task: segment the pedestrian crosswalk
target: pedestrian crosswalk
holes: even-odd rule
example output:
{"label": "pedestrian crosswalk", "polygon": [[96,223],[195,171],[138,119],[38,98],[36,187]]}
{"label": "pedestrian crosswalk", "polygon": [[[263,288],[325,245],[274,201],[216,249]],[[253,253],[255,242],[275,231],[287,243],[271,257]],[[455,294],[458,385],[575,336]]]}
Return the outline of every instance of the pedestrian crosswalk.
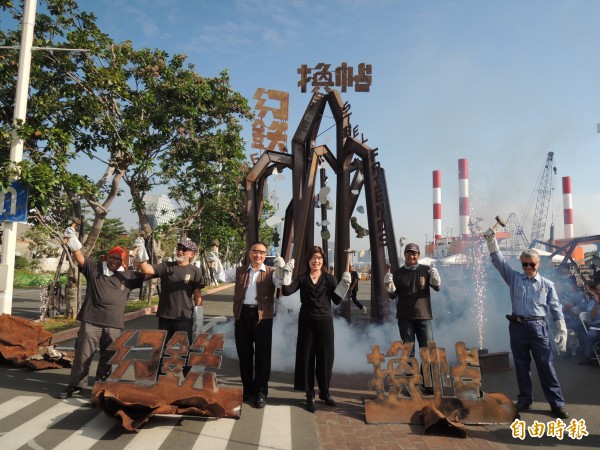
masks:
{"label": "pedestrian crosswalk", "polygon": [[239,448],[277,449],[284,450],[292,448],[292,414],[304,414],[300,408],[287,405],[267,405],[262,411],[243,405],[242,420],[163,415],[155,416],[142,428],[136,432],[127,432],[116,423],[115,419],[98,410],[91,408],[87,399],[73,398],[61,401],[38,395],[19,395],[0,403],[0,450],[18,449],[23,447],[62,450],[102,448],[135,450],[139,449],[148,450],[162,448],[228,450]]}

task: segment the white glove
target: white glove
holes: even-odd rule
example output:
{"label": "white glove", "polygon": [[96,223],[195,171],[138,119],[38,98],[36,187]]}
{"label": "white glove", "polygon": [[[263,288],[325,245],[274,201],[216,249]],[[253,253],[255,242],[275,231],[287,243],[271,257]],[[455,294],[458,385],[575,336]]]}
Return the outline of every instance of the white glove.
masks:
{"label": "white glove", "polygon": [[140,237],[136,238],[133,244],[134,248],[138,250],[137,251],[135,255],[135,260],[139,263],[144,262],[149,260],[149,256],[145,247],[144,242],[144,238]]}
{"label": "white glove", "polygon": [[[394,293],[396,289],[394,284],[393,281],[393,276],[391,273],[387,273],[384,277],[384,283],[386,291],[389,294]],[[395,300],[392,298],[390,298],[390,302],[391,301]]]}
{"label": "white glove", "polygon": [[289,262],[284,265],[283,269],[284,275],[283,273],[282,284],[285,286],[290,285],[292,281],[292,276],[295,262],[292,258]]}
{"label": "white glove", "polygon": [[197,335],[202,333],[203,329],[204,306],[194,306],[193,310],[192,319],[192,335],[195,340]]}
{"label": "white glove", "polygon": [[274,260],[273,265],[274,263],[275,271],[275,275],[278,279],[283,280],[285,272],[284,271],[285,262],[283,258],[281,256],[277,256]]}
{"label": "white glove", "polygon": [[495,231],[491,228],[489,228],[483,235],[486,240],[488,249],[490,254],[496,253],[500,251],[495,235],[496,235]]}
{"label": "white glove", "polygon": [[342,276],[342,278],[335,290],[335,294],[336,294],[341,298],[343,299],[346,295],[349,289],[349,288],[351,281],[351,274],[348,272],[344,272]]}
{"label": "white glove", "polygon": [[63,233],[63,237],[67,239],[67,244],[71,251],[77,251],[81,249],[82,245],[77,236],[76,230],[72,227],[67,227]]}
{"label": "white glove", "polygon": [[567,330],[565,321],[561,318],[556,320],[555,323],[557,330],[557,332],[554,339],[558,350],[565,353],[567,344]]}
{"label": "white glove", "polygon": [[439,287],[441,283],[441,278],[436,268],[431,268],[429,272],[430,276],[430,285],[434,287]]}

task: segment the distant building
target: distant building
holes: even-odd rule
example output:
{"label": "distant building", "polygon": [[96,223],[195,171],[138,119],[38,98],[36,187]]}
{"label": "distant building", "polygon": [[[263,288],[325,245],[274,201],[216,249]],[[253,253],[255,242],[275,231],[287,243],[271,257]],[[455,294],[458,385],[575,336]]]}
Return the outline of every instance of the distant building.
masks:
{"label": "distant building", "polygon": [[154,229],[158,226],[169,222],[177,217],[175,209],[167,195],[145,195],[145,202],[147,218],[151,228]]}

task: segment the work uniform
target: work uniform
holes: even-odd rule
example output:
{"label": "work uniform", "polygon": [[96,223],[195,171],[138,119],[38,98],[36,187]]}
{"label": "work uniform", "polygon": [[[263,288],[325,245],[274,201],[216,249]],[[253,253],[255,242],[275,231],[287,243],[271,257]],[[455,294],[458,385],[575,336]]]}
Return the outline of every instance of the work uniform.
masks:
{"label": "work uniform", "polygon": [[111,366],[108,362],[113,353],[106,350],[122,332],[124,327],[124,310],[130,291],[139,288],[143,285],[144,275],[127,269],[113,272],[110,276],[105,275],[105,263],[92,261],[86,258],[80,272],[86,277],[87,283],[86,295],[77,319],[81,322],[76,344],[74,361],[69,378],[69,386],[78,387],[87,387],[87,380],[91,363],[97,348],[101,352],[96,373],[96,380],[102,380],[110,375]]}
{"label": "work uniform", "polygon": [[[393,282],[396,288],[395,292],[390,294],[391,298],[397,298],[396,305],[397,309],[396,316],[401,338],[404,343],[409,342],[414,343],[416,338],[420,348],[426,348],[429,341],[433,341],[431,297],[430,287],[436,291],[440,291],[440,286],[431,286],[430,267],[426,265],[418,264],[410,267],[402,266],[393,274]],[[410,356],[414,356],[416,346],[413,346]]]}
{"label": "work uniform", "polygon": [[526,274],[513,270],[505,260],[500,251],[491,254],[491,261],[509,287],[512,307],[512,315],[518,319],[509,323],[510,344],[514,362],[519,390],[518,401],[524,404],[532,404],[532,383],[530,370],[531,358],[533,356],[545,397],[552,407],[562,407],[565,403],[555,369],[553,365],[553,357],[548,330],[548,326],[545,320],[546,315],[550,313],[554,321],[564,318],[561,305],[557,296],[555,286],[553,282],[537,273],[533,279],[529,278]]}
{"label": "work uniform", "polygon": [[171,338],[176,331],[183,331],[187,333],[191,345],[192,341],[193,309],[195,305],[194,290],[204,288],[202,280],[202,270],[192,264],[181,266],[174,261],[152,265],[154,272],[154,278],[160,278],[161,287],[158,306],[156,314],[159,320],[159,329],[167,331],[166,342]]}

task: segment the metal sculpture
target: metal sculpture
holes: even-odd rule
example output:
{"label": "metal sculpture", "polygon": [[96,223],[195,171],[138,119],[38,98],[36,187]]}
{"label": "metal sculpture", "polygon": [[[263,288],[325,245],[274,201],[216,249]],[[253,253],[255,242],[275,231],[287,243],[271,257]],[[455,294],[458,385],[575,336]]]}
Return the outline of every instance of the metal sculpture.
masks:
{"label": "metal sculpture", "polygon": [[[426,417],[435,417],[436,414],[423,414],[432,408],[438,411],[450,421],[465,424],[484,424],[511,423],[518,415],[516,408],[507,396],[501,393],[486,393],[481,391],[481,376],[479,364],[478,350],[474,348],[467,349],[464,342],[457,342],[455,346],[458,365],[449,368],[445,349],[436,347],[435,342],[430,341],[427,348],[420,348],[422,364],[420,368],[415,357],[409,357],[413,343],[393,342],[385,355],[379,352],[379,346],[374,346],[371,354],[367,355],[367,361],[374,366],[374,376],[372,384],[376,392],[376,400],[365,400],[365,413],[367,423],[406,423],[421,424]],[[386,393],[386,385],[390,386]],[[439,417],[431,420],[438,421]]]}
{"label": "metal sculpture", "polygon": [[[275,169],[279,172],[285,168],[292,169],[293,198],[286,210],[282,240],[281,254],[287,260],[293,258],[297,261],[296,272],[306,254],[315,243],[314,229],[315,189],[318,170],[321,191],[327,187],[329,177],[319,165],[326,162],[335,174],[336,180],[334,269],[336,278],[340,279],[345,267],[346,251],[350,246],[350,222],[360,193],[364,186],[372,264],[371,303],[371,320],[381,324],[389,313],[389,302],[382,282],[386,271],[386,251],[393,270],[397,270],[398,260],[384,170],[376,160],[377,150],[367,146],[366,141],[350,123],[350,104],[343,102],[338,92],[334,90],[327,93],[314,92],[292,140],[291,154],[269,151],[264,151],[246,177],[248,243],[258,240],[258,223],[262,213],[263,195],[266,179]],[[324,109],[328,104],[336,124],[335,156],[326,145],[317,145],[316,141]],[[321,234],[322,246],[326,253],[331,232],[328,228],[327,211],[331,205],[318,199],[321,210]],[[344,316],[350,321],[350,306],[347,301],[344,307]]]}
{"label": "metal sculpture", "polygon": [[91,402],[111,415],[127,430],[136,430],[156,414],[184,414],[223,418],[240,418],[242,402],[242,388],[219,388],[216,381],[216,373],[203,370],[207,368],[220,369],[222,356],[214,353],[223,349],[224,336],[220,334],[199,334],[190,347],[186,333],[177,331],[164,347],[166,330],[125,330],[123,334],[108,348],[116,352],[110,362],[113,366],[113,371],[107,380],[95,382],[92,394]]}

